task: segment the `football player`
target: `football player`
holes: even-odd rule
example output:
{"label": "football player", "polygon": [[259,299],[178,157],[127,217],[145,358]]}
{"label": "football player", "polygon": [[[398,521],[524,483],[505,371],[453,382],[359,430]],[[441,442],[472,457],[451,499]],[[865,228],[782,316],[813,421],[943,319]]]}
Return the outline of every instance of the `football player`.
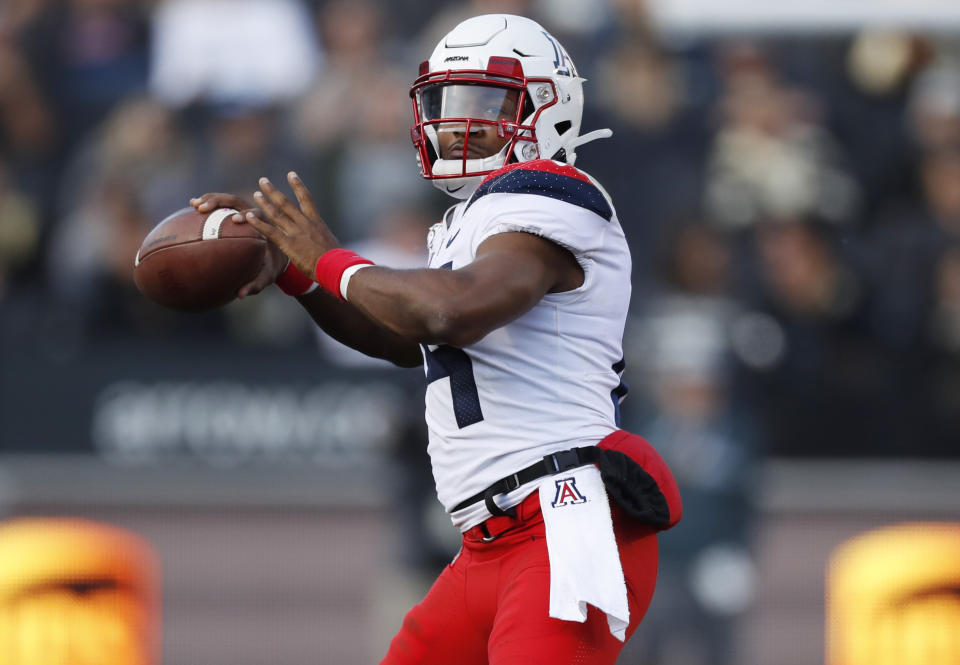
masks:
{"label": "football player", "polygon": [[[612,664],[652,600],[657,568],[656,532],[673,525],[680,517],[679,495],[670,473],[646,441],[619,429],[619,404],[624,395],[622,337],[630,296],[631,256],[613,205],[601,186],[574,165],[580,144],[611,133],[607,129],[580,135],[584,82],[564,48],[535,21],[513,15],[485,15],[462,22],[441,40],[410,89],[415,122],[411,134],[422,176],[458,200],[428,235],[429,265],[425,269],[397,270],[379,266],[340,247],[323,221],[304,183],[292,172],[288,177],[296,203],[263,178],[252,209],[237,215],[271,240],[270,261],[240,295],[254,294],[273,281],[299,301],[322,329],[346,345],[406,367],[425,367],[428,447],[439,499],[463,534],[462,549],[421,602],[408,613],[383,662],[389,665]],[[245,204],[225,194],[208,194],[191,201],[202,212]]]}

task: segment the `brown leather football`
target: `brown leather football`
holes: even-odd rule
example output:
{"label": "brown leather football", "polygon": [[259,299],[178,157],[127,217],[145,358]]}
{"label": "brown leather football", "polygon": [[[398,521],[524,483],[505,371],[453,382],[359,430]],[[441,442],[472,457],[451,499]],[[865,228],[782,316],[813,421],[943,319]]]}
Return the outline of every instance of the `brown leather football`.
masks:
{"label": "brown leather football", "polygon": [[248,224],[231,221],[235,210],[222,208],[205,215],[189,207],[174,213],[162,221],[146,236],[135,258],[134,280],[139,290],[150,299],[164,306],[181,311],[201,311],[220,307],[233,300],[241,287],[252,280],[263,265],[267,240]]}

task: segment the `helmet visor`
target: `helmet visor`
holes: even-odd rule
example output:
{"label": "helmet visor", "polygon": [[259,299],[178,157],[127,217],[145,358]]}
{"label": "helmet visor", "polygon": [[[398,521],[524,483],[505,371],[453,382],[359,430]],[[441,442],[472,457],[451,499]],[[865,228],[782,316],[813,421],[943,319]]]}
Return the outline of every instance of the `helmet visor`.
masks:
{"label": "helmet visor", "polygon": [[495,122],[503,120],[517,122],[520,91],[503,87],[472,84],[438,84],[424,87],[420,93],[421,112],[423,120],[461,119],[465,118]]}

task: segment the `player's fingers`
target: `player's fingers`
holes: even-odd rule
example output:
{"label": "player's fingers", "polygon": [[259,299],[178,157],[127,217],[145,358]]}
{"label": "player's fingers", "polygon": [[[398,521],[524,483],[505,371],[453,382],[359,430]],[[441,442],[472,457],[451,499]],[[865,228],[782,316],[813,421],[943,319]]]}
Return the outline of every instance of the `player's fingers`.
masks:
{"label": "player's fingers", "polygon": [[311,194],[301,179],[296,172],[290,171],[287,176],[288,181],[292,189],[302,211],[307,217],[313,220],[321,219]]}
{"label": "player's fingers", "polygon": [[257,215],[255,211],[247,211],[244,216],[246,222],[248,223],[265,237],[276,244],[280,245],[286,236],[276,225],[269,220],[266,220]]}
{"label": "player's fingers", "polygon": [[214,194],[207,193],[197,197],[191,198],[189,202],[192,207],[201,212],[208,212],[209,203]]}
{"label": "player's fingers", "polygon": [[254,295],[262,291],[274,282],[275,277],[270,273],[266,271],[261,271],[252,281],[241,287],[237,294],[237,298],[243,298],[250,295]]}
{"label": "player's fingers", "polygon": [[266,177],[259,179],[260,191],[266,195],[274,205],[284,213],[290,220],[296,220],[301,213],[300,209],[272,184]]}
{"label": "player's fingers", "polygon": [[194,207],[198,212],[207,213],[219,208],[226,208],[243,209],[250,208],[250,204],[239,197],[231,194],[221,193],[207,193],[197,197],[190,199],[190,205]]}
{"label": "player's fingers", "polygon": [[264,274],[259,275],[253,280],[242,287],[240,289],[237,293],[237,297],[242,299],[248,296],[257,294],[266,288],[271,282]]}
{"label": "player's fingers", "polygon": [[288,264],[289,260],[287,256],[279,246],[269,241],[265,253],[263,262],[256,276],[249,282],[241,287],[237,293],[237,298],[243,298],[249,295],[255,295],[274,283],[283,270]]}
{"label": "player's fingers", "polygon": [[[254,199],[256,204],[262,212],[262,217],[268,222],[283,231],[286,231],[291,223],[289,217],[262,192],[259,191],[254,193]],[[247,218],[249,222],[250,215],[248,213]]]}
{"label": "player's fingers", "polygon": [[256,280],[248,283],[240,288],[237,293],[237,298],[242,299],[248,296],[258,294],[263,288],[258,286]]}
{"label": "player's fingers", "polygon": [[211,212],[222,206],[221,201],[222,197],[216,194],[204,195],[203,199],[197,209],[200,212],[206,213]]}
{"label": "player's fingers", "polygon": [[238,224],[242,224],[247,223],[246,218],[248,213],[258,216],[259,210],[258,208],[247,208],[241,210],[235,214],[231,216],[231,221]]}

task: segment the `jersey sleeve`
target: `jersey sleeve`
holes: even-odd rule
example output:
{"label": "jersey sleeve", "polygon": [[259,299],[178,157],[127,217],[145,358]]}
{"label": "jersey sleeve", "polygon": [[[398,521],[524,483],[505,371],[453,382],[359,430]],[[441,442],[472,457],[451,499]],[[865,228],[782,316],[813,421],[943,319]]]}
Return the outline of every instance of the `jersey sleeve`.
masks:
{"label": "jersey sleeve", "polygon": [[516,165],[494,173],[484,181],[468,203],[468,211],[477,217],[473,246],[474,251],[487,238],[503,232],[525,232],[551,240],[571,252],[578,259],[601,246],[602,240],[610,224],[615,224],[613,209],[604,192],[584,174],[571,166],[547,160],[539,160]]}

